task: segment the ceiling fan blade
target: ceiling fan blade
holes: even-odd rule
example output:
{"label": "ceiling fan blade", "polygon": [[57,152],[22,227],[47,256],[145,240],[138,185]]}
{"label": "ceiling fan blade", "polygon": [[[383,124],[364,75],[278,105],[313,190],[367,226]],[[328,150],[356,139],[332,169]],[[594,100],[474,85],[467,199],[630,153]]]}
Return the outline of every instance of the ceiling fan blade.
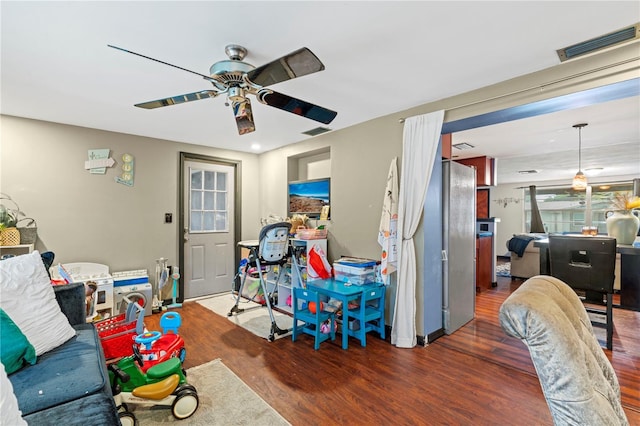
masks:
{"label": "ceiling fan blade", "polygon": [[197,75],[209,81],[212,81],[211,77],[182,67],[178,66],[156,59],[131,51],[116,46],[110,45],[106,46],[128,53],[139,56],[143,58],[147,59],[166,65]]}
{"label": "ceiling fan blade", "polygon": [[146,102],[135,104],[136,107],[148,109],[152,109],[162,107],[204,99],[216,97],[219,93],[215,91],[211,90],[205,90],[203,91],[195,92],[162,99]]}
{"label": "ceiling fan blade", "polygon": [[336,116],[337,112],[325,108],[276,92],[269,90],[263,90],[258,93],[257,97],[260,102],[273,107],[302,116],[328,125]]}
{"label": "ceiling fan blade", "polygon": [[255,126],[252,111],[251,104],[248,98],[243,99],[245,100],[239,101],[232,101],[232,108],[236,122],[237,127],[239,135],[246,134],[255,131]]}
{"label": "ceiling fan blade", "polygon": [[254,69],[247,73],[248,80],[255,84],[263,87],[323,70],[324,66],[320,60],[307,48],[303,47],[291,53],[271,62]]}

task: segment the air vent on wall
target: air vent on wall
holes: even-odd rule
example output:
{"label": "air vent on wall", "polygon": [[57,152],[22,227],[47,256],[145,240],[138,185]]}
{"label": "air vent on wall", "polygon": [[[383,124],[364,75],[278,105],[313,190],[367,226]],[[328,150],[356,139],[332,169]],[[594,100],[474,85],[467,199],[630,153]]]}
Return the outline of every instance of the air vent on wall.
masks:
{"label": "air vent on wall", "polygon": [[455,148],[460,150],[471,149],[475,147],[475,146],[465,142],[452,145]]}
{"label": "air vent on wall", "polygon": [[316,127],[316,128],[303,132],[302,133],[306,135],[313,136],[314,136],[331,131],[331,129],[324,127]]}
{"label": "air vent on wall", "polygon": [[613,46],[621,43],[640,38],[640,22],[634,25],[608,34],[557,50],[557,54],[562,62]]}

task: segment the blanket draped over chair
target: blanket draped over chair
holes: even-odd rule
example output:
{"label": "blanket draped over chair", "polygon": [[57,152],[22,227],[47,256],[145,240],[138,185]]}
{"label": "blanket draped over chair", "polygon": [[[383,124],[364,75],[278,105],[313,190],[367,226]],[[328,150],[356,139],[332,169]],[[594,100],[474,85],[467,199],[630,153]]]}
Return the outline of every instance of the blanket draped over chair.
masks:
{"label": "blanket draped over chair", "polygon": [[534,237],[526,235],[514,235],[508,242],[508,247],[507,245],[508,250],[516,253],[519,257],[523,256],[526,248],[530,241],[534,239]]}

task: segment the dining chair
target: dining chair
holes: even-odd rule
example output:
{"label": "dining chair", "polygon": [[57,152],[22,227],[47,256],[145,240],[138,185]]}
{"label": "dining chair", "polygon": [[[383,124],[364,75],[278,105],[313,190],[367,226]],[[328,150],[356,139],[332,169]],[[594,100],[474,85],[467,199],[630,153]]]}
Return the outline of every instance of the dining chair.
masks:
{"label": "dining chair", "polygon": [[[583,302],[587,304],[587,312],[591,313],[592,325],[606,329],[606,348],[612,351],[613,325],[613,310],[612,301],[615,276],[616,244],[616,238],[576,235],[549,235],[549,244],[550,275],[561,280],[575,290],[584,292]],[[604,309],[595,308],[593,305],[605,305]],[[604,316],[604,322],[597,319]]]}

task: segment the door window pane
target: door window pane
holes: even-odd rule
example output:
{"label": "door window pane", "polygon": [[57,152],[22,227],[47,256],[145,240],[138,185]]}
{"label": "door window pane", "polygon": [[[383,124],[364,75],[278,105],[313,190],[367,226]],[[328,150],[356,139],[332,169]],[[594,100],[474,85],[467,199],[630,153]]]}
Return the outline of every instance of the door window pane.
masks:
{"label": "door window pane", "polygon": [[204,212],[204,221],[203,230],[215,230],[214,223],[214,213],[212,212]]}
{"label": "door window pane", "polygon": [[202,208],[202,202],[201,191],[196,191],[192,190],[191,193],[191,209],[194,210],[201,210]]}
{"label": "door window pane", "polygon": [[217,193],[216,194],[216,198],[215,202],[216,210],[227,210],[226,199],[228,194],[219,192]]}
{"label": "door window pane", "polygon": [[192,169],[191,176],[191,188],[194,189],[201,189],[202,187],[202,172],[200,171],[193,171]]}
{"label": "door window pane", "polygon": [[215,185],[215,178],[216,172],[206,171],[205,172],[205,182],[204,189],[208,190],[212,190],[217,189]]}
{"label": "door window pane", "polygon": [[215,225],[217,230],[226,230],[227,218],[227,213],[225,212],[217,212],[215,216]]}
{"label": "door window pane", "polygon": [[221,191],[226,191],[226,173],[222,173],[218,172],[217,175],[217,184],[215,188],[216,190]]}
{"label": "door window pane", "polygon": [[214,208],[214,192],[209,191],[205,191],[203,195],[204,195],[204,210],[213,210]]}
{"label": "door window pane", "polygon": [[202,231],[202,213],[197,211],[192,211],[191,213],[190,228],[191,231]]}

